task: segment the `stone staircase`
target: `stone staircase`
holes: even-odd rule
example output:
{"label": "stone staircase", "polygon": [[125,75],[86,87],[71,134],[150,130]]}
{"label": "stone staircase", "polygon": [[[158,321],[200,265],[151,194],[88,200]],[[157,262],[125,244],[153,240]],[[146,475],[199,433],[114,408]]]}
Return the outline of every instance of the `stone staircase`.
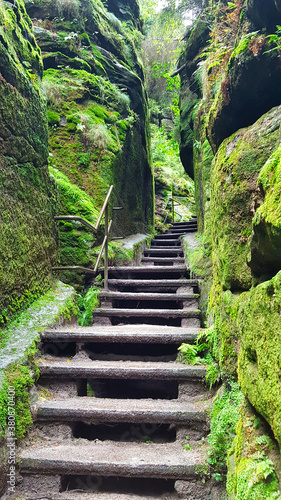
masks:
{"label": "stone staircase", "polygon": [[183,252],[179,236],[196,230],[196,218],[189,222],[173,224],[167,234],[156,236],[150,247],[145,249],[141,266],[109,268],[109,289],[100,294],[100,307],[94,311],[94,321],[91,327],[69,327],[45,332],[42,336],[42,358],[39,363],[40,377],[37,389],[39,398],[34,409],[35,424],[19,455],[20,468],[16,499],[96,499],[117,500],[152,499],[180,499],[197,500],[217,498],[210,482],[201,482],[206,459],[205,438],[208,431],[206,415],[208,392],[203,382],[206,370],[201,366],[189,366],[176,362],[178,346],[183,342],[191,343],[195,340],[200,328],[200,312],[198,308],[198,281],[191,278],[184,264]]}

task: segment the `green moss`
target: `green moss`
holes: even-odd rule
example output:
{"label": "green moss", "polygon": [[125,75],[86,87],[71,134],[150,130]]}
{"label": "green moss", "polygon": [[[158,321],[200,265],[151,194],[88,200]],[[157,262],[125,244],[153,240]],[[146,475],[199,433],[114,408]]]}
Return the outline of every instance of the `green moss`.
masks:
{"label": "green moss", "polygon": [[1,322],[5,322],[26,303],[48,289],[52,285],[51,267],[57,259],[56,234],[53,224],[53,216],[56,209],[56,192],[47,172],[48,138],[46,108],[39,86],[39,78],[42,72],[42,63],[39,50],[31,30],[31,23],[26,14],[23,2],[16,1],[14,5],[17,16],[12,9],[6,10],[4,4],[0,7],[0,56],[2,69],[0,91],[0,113],[2,146],[0,157],[0,186],[1,194],[0,207],[1,211],[0,278],[1,282],[0,305]]}
{"label": "green moss", "polygon": [[58,125],[60,121],[60,115],[57,113],[49,109],[47,110],[48,124],[52,126],[53,125]]}
{"label": "green moss", "polygon": [[210,427],[211,431],[208,439],[209,445],[209,456],[208,461],[212,466],[216,473],[223,473],[225,469],[227,454],[232,444],[235,433],[235,428],[239,418],[239,407],[244,398],[244,397],[237,383],[231,381],[224,385],[219,391],[215,399],[211,415],[211,420]]}
{"label": "green moss", "polygon": [[228,457],[228,467],[227,490],[231,499],[244,500],[250,500],[254,499],[261,500],[280,500],[279,482],[277,476],[280,472],[280,459],[278,447],[267,433],[267,428],[261,418],[255,414],[249,404],[243,404],[240,409],[240,419],[236,427],[236,435]]}
{"label": "green moss", "polygon": [[[124,248],[122,242],[114,241],[109,242],[108,252],[109,262],[110,265],[125,265],[129,263],[133,260],[133,255],[134,251],[131,249]],[[91,256],[94,262],[95,261],[100,251],[100,247],[95,247],[91,252]]]}
{"label": "green moss", "polygon": [[238,333],[237,318],[237,302],[239,299],[239,295],[233,294],[229,291],[223,291],[220,283],[214,278],[209,299],[209,314],[211,314],[213,318],[214,337],[217,343],[215,351],[214,357],[219,365],[221,372],[223,372],[229,376],[236,378],[237,376],[237,337]]}
{"label": "green moss", "polygon": [[15,428],[14,437],[17,439],[22,439],[31,426],[32,422],[30,399],[29,390],[34,383],[34,375],[32,375],[32,371],[30,366],[24,366],[14,362],[9,368],[6,373],[5,381],[2,386],[2,390],[0,390],[1,425],[1,432],[3,436],[4,433],[8,416],[8,404],[12,397],[7,395],[12,394],[11,387],[14,387],[13,399],[14,405],[11,405],[15,412]]}
{"label": "green moss", "polygon": [[211,213],[212,237],[213,259],[215,272],[224,289],[239,290],[246,290],[250,288],[252,282],[250,269],[247,264],[247,257],[250,251],[250,236],[252,228],[252,208],[258,195],[257,190],[257,179],[260,171],[278,144],[278,139],[280,135],[279,126],[269,129],[269,124],[277,120],[280,125],[280,114],[279,109],[275,108],[261,118],[251,127],[241,130],[234,134],[221,145],[214,161],[211,182]]}
{"label": "green moss", "polygon": [[265,282],[249,292],[242,295],[239,300],[239,305],[237,313],[237,319],[240,348],[238,362],[238,376],[243,391],[253,406],[269,423],[278,442],[281,443],[281,401],[279,394],[280,348],[281,350],[279,335],[281,327],[280,316],[281,294],[281,273],[278,273],[272,280]]}
{"label": "green moss", "polygon": [[200,232],[205,231],[205,239],[209,236],[211,224],[208,223],[208,219],[210,210],[210,183],[212,167],[212,162],[214,157],[208,140],[204,137],[201,143],[200,134],[196,132],[198,139],[195,138],[193,148],[194,181],[195,189],[195,196],[196,210],[198,225],[198,229]]}
{"label": "green moss", "polygon": [[78,309],[72,288],[58,282],[56,287],[37,300],[23,313],[15,320],[9,323],[9,327],[2,331],[0,362],[0,415],[1,433],[3,434],[5,430],[8,411],[8,392],[9,386],[15,387],[15,404],[16,420],[15,437],[21,439],[26,433],[32,422],[30,410],[30,399],[29,390],[38,376],[39,372],[35,361],[36,347],[35,342],[39,341],[40,334],[46,327],[50,327],[58,321],[64,319],[70,319],[78,313]]}
{"label": "green moss", "polygon": [[60,215],[79,215],[84,218],[90,222],[95,223],[98,217],[99,212],[96,208],[92,199],[89,195],[75,185],[70,182],[67,176],[53,167],[49,167],[51,175],[53,176],[58,186],[60,195],[59,198],[59,205]]}
{"label": "green moss", "polygon": [[277,149],[265,164],[259,175],[258,180],[259,185],[262,186],[263,191],[265,194],[265,199],[255,214],[254,223],[261,217],[267,222],[279,228],[281,227],[280,201],[281,187],[281,145]]}

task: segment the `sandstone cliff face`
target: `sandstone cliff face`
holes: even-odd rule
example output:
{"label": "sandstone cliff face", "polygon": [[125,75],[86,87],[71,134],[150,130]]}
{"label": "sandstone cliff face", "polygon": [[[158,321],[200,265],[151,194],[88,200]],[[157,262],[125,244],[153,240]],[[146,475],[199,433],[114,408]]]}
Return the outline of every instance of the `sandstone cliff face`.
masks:
{"label": "sandstone cliff face", "polygon": [[32,24],[26,13],[23,1],[16,0],[12,3],[5,2],[0,5],[0,137],[1,144],[0,153],[0,204],[1,208],[0,227],[1,234],[0,249],[1,288],[0,293],[0,321],[4,322],[15,312],[50,286],[51,280],[51,266],[56,260],[56,229],[53,222],[53,217],[56,203],[54,187],[48,173],[48,133],[46,115],[46,104],[41,91],[42,64],[41,55],[32,31]]}
{"label": "sandstone cliff face", "polygon": [[140,24],[139,17],[139,6],[137,1],[104,2],[89,0],[63,2],[59,0],[41,0],[37,3],[26,2],[27,10],[33,21],[35,34],[43,55],[44,73],[43,83],[48,101],[48,108],[51,162],[52,166],[65,174],[73,184],[85,191],[93,200],[95,206],[100,209],[110,184],[114,184],[126,207],[118,223],[120,233],[144,232],[152,228],[153,220],[153,187],[148,126],[147,100],[143,84],[143,70],[139,55]]}
{"label": "sandstone cliff face", "polygon": [[[279,354],[281,350],[279,317],[280,305],[280,273],[281,267],[280,242],[280,190],[281,96],[280,33],[279,29],[281,6],[280,1],[238,0],[230,4],[217,2],[203,14],[189,33],[180,63],[181,81],[181,102],[182,156],[186,170],[194,174],[196,193],[197,215],[207,251],[212,263],[212,286],[210,292],[210,316],[218,343],[218,364],[225,375],[237,378],[244,393],[257,413],[263,417],[270,426],[277,441],[281,444],[280,430],[278,425],[281,397],[279,378],[280,371]],[[231,498],[248,498],[237,477],[242,477],[244,442],[241,434],[233,448],[232,469],[229,491]],[[265,488],[263,498],[272,498]],[[280,477],[280,467],[275,463],[277,472]]]}

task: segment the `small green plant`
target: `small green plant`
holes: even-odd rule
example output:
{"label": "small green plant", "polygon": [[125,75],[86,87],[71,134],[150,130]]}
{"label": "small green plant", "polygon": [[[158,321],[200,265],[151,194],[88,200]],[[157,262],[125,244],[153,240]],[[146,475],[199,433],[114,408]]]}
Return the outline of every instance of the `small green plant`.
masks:
{"label": "small green plant", "polygon": [[51,398],[52,397],[50,393],[47,389],[42,389],[41,388],[40,393],[39,399],[43,401]]}
{"label": "small green plant", "polygon": [[80,326],[90,326],[92,323],[92,318],[93,310],[98,307],[99,303],[98,295],[99,295],[101,289],[98,287],[91,287],[84,296],[78,293],[78,304],[80,311],[78,317],[78,322]]}
{"label": "small green plant", "polygon": [[201,363],[201,358],[197,357],[198,351],[197,347],[198,346],[184,343],[177,349],[181,352],[180,359],[180,361],[185,364],[189,364],[193,365],[199,363]]}
{"label": "small green plant", "polygon": [[268,35],[266,38],[270,44],[276,45],[271,49],[266,51],[263,53],[266,54],[281,49],[281,26],[277,24],[276,28],[276,32],[273,34]]}
{"label": "small green plant", "polygon": [[95,397],[95,394],[89,383],[87,383],[87,396],[90,397]]}
{"label": "small green plant", "polygon": [[189,438],[187,434],[185,437],[186,441],[183,447],[184,450],[191,450],[192,448],[192,447],[188,441],[189,441]]}
{"label": "small green plant", "polygon": [[77,161],[78,165],[84,168],[88,168],[90,165],[90,158],[89,153],[79,153],[77,156]]}
{"label": "small green plant", "polygon": [[215,359],[214,354],[214,346],[216,342],[214,337],[215,333],[214,327],[210,327],[210,328],[202,330],[199,334],[196,340],[195,344],[191,344],[183,343],[178,349],[180,352],[179,361],[185,364],[203,364],[207,365],[207,371],[206,380],[211,388],[220,378],[220,372],[219,367]]}

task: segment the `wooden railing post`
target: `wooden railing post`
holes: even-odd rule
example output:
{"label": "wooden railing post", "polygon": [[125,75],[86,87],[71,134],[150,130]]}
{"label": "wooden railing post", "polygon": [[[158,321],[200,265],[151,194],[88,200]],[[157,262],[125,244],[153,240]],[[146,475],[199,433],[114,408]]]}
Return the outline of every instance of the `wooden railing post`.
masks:
{"label": "wooden railing post", "polygon": [[108,289],[108,205],[106,205],[105,212],[105,252],[104,271],[104,289]]}

